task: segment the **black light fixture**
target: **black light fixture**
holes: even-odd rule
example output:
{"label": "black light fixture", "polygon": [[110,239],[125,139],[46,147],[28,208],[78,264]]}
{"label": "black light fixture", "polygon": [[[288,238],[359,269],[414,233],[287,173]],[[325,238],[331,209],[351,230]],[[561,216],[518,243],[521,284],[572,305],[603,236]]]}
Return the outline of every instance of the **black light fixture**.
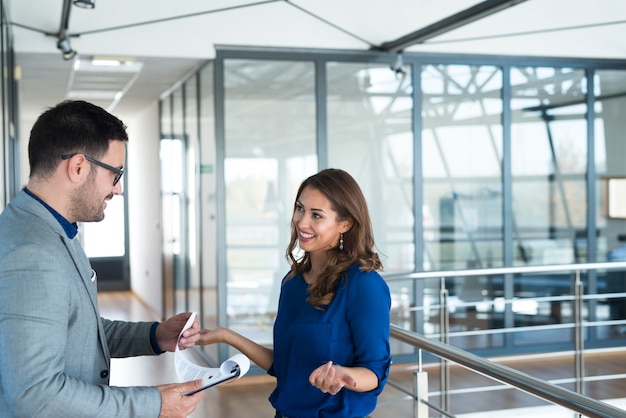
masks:
{"label": "black light fixture", "polygon": [[77,52],[73,50],[70,44],[69,39],[65,38],[60,38],[57,44],[57,48],[62,51],[63,59],[67,60],[71,60],[72,59],[76,56]]}
{"label": "black light fixture", "polygon": [[87,9],[91,9],[95,8],[95,0],[74,0],[73,3],[76,6]]}
{"label": "black light fixture", "polygon": [[[71,10],[72,0],[63,0],[63,5],[60,28],[57,37],[57,48],[62,52],[63,60],[71,60],[77,55],[76,51],[72,49],[70,42],[70,36],[68,35],[69,19]],[[92,9],[95,5],[92,0],[73,0],[74,4],[83,3],[92,3]]]}
{"label": "black light fixture", "polygon": [[393,63],[391,64],[390,69],[395,73],[396,79],[402,80],[406,75],[407,71],[404,65],[403,60],[402,54],[400,51],[396,56],[396,57]]}

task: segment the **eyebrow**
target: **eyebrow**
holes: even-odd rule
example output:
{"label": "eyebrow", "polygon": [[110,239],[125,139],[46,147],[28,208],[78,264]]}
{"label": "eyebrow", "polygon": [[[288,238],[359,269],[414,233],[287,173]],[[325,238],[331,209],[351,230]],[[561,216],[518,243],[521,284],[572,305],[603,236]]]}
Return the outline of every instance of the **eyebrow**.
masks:
{"label": "eyebrow", "polygon": [[[322,209],[315,208],[311,208],[308,210],[321,212],[325,214],[327,213]],[[297,202],[295,202],[304,208],[305,207],[300,200],[297,200]]]}

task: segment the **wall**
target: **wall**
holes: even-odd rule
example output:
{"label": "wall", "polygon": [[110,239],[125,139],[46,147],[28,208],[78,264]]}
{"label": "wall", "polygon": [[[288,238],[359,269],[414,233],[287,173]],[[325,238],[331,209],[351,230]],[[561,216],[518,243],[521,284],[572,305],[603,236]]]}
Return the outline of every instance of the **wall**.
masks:
{"label": "wall", "polygon": [[145,302],[159,317],[163,317],[162,308],[163,287],[162,282],[160,199],[159,145],[159,134],[158,101],[156,101],[136,117],[127,121],[123,119],[128,127],[129,139],[127,156],[128,174],[128,188],[127,195],[129,207],[129,216],[130,274],[131,288],[135,294]]}

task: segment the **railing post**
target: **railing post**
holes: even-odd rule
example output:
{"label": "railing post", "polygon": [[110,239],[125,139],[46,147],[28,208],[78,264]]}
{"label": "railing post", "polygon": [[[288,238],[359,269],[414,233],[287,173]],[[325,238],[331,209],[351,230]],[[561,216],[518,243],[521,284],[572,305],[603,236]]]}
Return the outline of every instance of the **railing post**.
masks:
{"label": "railing post", "polygon": [[424,401],[428,402],[428,379],[427,372],[423,371],[415,371],[414,374],[414,391],[415,395],[414,404],[414,418],[429,418],[429,407]]}
{"label": "railing post", "polygon": [[414,372],[414,418],[429,418],[429,408],[427,404],[428,400],[428,379],[427,372],[422,371],[422,350],[419,348],[419,356],[418,371]]}
{"label": "railing post", "polygon": [[584,291],[582,282],[580,276],[580,270],[576,270],[575,291],[575,307],[574,311],[575,319],[575,363],[576,385],[576,391],[581,394],[584,394],[584,338],[583,315],[583,295]]}
{"label": "railing post", "polygon": [[[445,286],[445,277],[441,277],[440,304],[440,322],[441,342],[445,344],[449,344],[449,320],[448,297],[448,291]],[[440,373],[441,409],[445,411],[449,411],[449,391],[450,387],[449,376],[449,370],[448,361],[442,358],[441,360]]]}

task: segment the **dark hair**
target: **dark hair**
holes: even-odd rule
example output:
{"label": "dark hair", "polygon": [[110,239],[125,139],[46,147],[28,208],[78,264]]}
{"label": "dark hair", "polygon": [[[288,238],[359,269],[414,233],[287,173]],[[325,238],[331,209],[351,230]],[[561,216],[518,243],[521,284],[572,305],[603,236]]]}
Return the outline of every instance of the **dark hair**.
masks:
{"label": "dark hair", "polygon": [[[328,264],[322,274],[310,288],[310,296],[306,301],[321,310],[322,301],[329,295],[333,296],[339,283],[351,266],[359,262],[362,271],[382,270],[382,263],[378,255],[374,250],[375,245],[372,226],[366,200],[358,184],[351,175],[342,170],[329,168],[321,171],[303,181],[298,190],[295,201],[297,203],[304,188],[309,187],[317,190],[326,196],[330,202],[332,210],[337,213],[338,221],[350,220],[353,226],[343,235],[343,252],[336,248],[328,249],[329,257]],[[310,255],[306,251],[301,258],[296,259],[294,254],[298,240],[298,235],[295,224],[291,222],[291,238],[285,254],[292,267],[287,280],[299,274],[309,271],[311,267]],[[294,211],[297,206],[294,202]]]}
{"label": "dark hair", "polygon": [[46,177],[52,173],[61,161],[61,155],[80,152],[97,159],[108,151],[110,140],[128,141],[126,127],[123,122],[100,107],[84,101],[74,101],[68,100],[48,109],[40,115],[31,130],[28,150],[31,176],[35,175]]}

